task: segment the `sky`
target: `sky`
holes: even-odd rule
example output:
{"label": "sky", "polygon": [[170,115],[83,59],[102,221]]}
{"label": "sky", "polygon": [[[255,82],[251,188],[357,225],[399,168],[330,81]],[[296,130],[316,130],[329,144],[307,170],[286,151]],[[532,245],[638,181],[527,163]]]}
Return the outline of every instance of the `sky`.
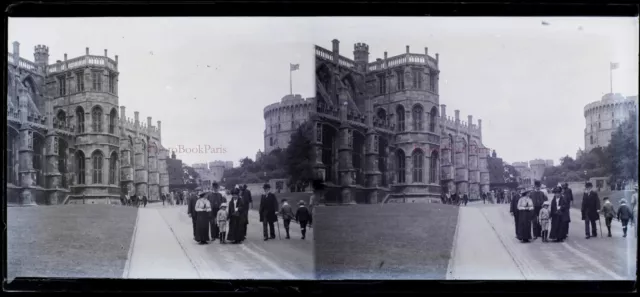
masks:
{"label": "sky", "polygon": [[584,147],[584,105],[601,99],[610,89],[610,62],[619,63],[620,67],[613,71],[613,91],[627,96],[638,95],[638,18],[434,18],[352,18],[137,18],[9,19],[9,41],[21,42],[21,56],[32,59],[35,44],[49,45],[51,64],[67,53],[70,58],[84,54],[85,47],[90,47],[91,53],[101,55],[108,49],[108,56],[119,55],[119,103],[127,107],[127,117],[133,117],[133,111],[138,110],[143,121],[149,116],[162,121],[162,143],[170,148],[202,146],[223,147],[227,153],[205,154],[177,154],[188,164],[218,160],[237,161],[246,156],[254,158],[256,152],[264,147],[263,132],[265,128],[263,109],[266,105],[277,102],[289,92],[289,63],[300,63],[300,70],[293,73],[293,92],[304,97],[314,96],[314,43],[331,50],[331,39],[340,39],[340,52],[353,59],[353,44],[363,42],[369,44],[370,62],[382,57],[385,50],[391,56],[403,53],[408,44],[412,53],[423,53],[428,46],[430,55],[440,54],[440,104],[446,104],[449,116],[458,108],[465,122],[468,114],[483,121],[483,144],[509,163],[537,159],[553,159],[556,164],[563,155],[575,156],[577,150]]}

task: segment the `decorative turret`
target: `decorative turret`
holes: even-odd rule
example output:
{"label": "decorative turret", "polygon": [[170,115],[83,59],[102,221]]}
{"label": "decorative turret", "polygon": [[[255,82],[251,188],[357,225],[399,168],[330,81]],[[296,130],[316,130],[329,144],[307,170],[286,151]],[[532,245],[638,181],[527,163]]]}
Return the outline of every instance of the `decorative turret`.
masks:
{"label": "decorative turret", "polygon": [[369,53],[368,49],[369,49],[368,45],[364,43],[356,43],[354,46],[354,60],[356,64],[357,69],[360,71],[365,72],[367,69],[366,65],[367,66],[369,59]]}
{"label": "decorative turret", "polygon": [[[47,46],[43,45],[36,45],[34,49],[34,61],[36,64],[40,66],[44,66],[48,65],[49,53],[49,49]],[[66,53],[65,55],[65,61],[66,59]]]}

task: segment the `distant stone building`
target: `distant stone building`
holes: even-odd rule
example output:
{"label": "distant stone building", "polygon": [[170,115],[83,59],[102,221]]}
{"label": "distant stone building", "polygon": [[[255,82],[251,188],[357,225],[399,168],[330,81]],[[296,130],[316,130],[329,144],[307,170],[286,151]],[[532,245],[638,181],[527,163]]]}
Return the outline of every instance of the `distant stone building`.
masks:
{"label": "distant stone building", "polygon": [[119,74],[118,67],[118,55],[112,60],[104,49],[104,55],[91,55],[87,47],[85,55],[69,59],[64,53],[64,59],[50,65],[48,47],[41,45],[35,46],[33,62],[20,56],[19,42],[13,42],[13,53],[8,54],[7,81],[7,175],[6,177],[8,203],[35,204],[86,203],[119,203],[121,194],[146,196],[151,200],[158,200],[160,193],[168,193],[169,181],[166,162],[168,151],[161,145],[161,121],[154,127],[150,116],[145,123],[139,120],[139,112],[134,111],[134,119],[126,118],[125,107],[120,105],[118,89]]}
{"label": "distant stone building", "polygon": [[612,132],[623,122],[629,117],[630,113],[638,111],[638,96],[625,97],[618,93],[614,94],[609,93],[604,95],[601,100],[587,104],[584,109],[584,115],[586,122],[586,126],[584,132],[585,152],[589,152],[596,147],[607,147],[610,141]]}
{"label": "distant stone building", "polygon": [[548,160],[536,159],[528,162],[516,162],[512,164],[514,168],[520,175],[520,186],[527,187],[532,187],[536,180],[541,182],[544,175],[545,168],[553,167],[553,160]]}
{"label": "distant stone building", "polygon": [[224,168],[226,169],[230,169],[234,168],[233,161],[224,161]]}
{"label": "distant stone building", "polygon": [[313,105],[313,98],[304,99],[299,95],[287,95],[282,98],[280,102],[269,105],[264,108],[265,129],[264,132],[264,155],[268,154],[273,150],[277,148],[285,149],[288,145],[292,134],[300,125],[309,119],[309,115]]}
{"label": "distant stone building", "polygon": [[489,190],[490,179],[487,164],[488,149],[482,143],[482,122],[473,123],[473,117],[469,115],[466,122],[461,119],[459,110],[455,110],[453,118],[447,114],[446,106],[439,101],[439,55],[429,56],[426,47],[424,53],[411,53],[407,45],[406,52],[389,58],[385,52],[384,58],[369,62],[368,45],[360,43],[354,45],[353,60],[340,54],[339,41],[333,39],[331,51],[316,45],[316,96],[312,109],[311,120],[314,125],[313,139],[316,174],[327,182],[329,189],[325,197],[330,201],[342,203],[421,202],[438,201],[442,191],[468,193],[471,199],[477,199],[481,193]]}
{"label": "distant stone building", "polygon": [[169,186],[171,191],[184,187],[184,173],[182,160],[176,158],[176,153],[172,151],[171,158],[167,159],[167,165],[169,177]]}
{"label": "distant stone building", "polygon": [[224,170],[233,168],[233,161],[221,161],[217,160],[212,162],[207,163],[203,163],[193,164],[194,170],[198,173],[199,177],[198,182],[197,180],[198,185],[206,189],[210,189],[213,182],[219,183],[224,179]]}

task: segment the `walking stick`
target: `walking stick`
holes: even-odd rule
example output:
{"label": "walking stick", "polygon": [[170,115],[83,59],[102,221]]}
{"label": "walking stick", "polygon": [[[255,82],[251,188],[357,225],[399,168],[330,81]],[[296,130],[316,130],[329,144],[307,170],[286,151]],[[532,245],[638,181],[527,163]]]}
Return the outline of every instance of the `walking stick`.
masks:
{"label": "walking stick", "polygon": [[601,223],[600,216],[598,219],[600,228],[600,232],[599,232],[601,236],[602,239],[603,235],[603,231]]}
{"label": "walking stick", "polygon": [[278,236],[281,241],[281,235],[279,225],[279,220],[277,216],[276,219],[276,220],[278,232]]}

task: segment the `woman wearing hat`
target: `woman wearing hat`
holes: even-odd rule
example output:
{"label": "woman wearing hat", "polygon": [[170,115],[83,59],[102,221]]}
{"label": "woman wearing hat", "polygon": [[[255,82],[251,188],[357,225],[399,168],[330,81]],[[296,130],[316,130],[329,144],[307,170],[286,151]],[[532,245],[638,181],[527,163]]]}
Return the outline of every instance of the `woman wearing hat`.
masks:
{"label": "woman wearing hat", "polygon": [[201,192],[195,206],[196,218],[196,241],[201,244],[207,244],[210,239],[209,236],[210,218],[211,206],[209,201],[206,197],[206,193]]}
{"label": "woman wearing hat", "polygon": [[570,201],[563,194],[563,190],[559,187],[555,187],[552,192],[554,195],[550,203],[551,227],[548,238],[557,242],[561,242],[565,240],[567,236],[570,219]]}
{"label": "woman wearing hat", "polygon": [[520,239],[519,232],[519,217],[518,204],[520,196],[515,192],[514,193],[515,197],[511,200],[510,205],[510,212],[514,219],[515,230],[516,234],[516,238]]}
{"label": "woman wearing hat", "polygon": [[242,230],[243,224],[242,215],[242,211],[245,206],[239,196],[239,190],[234,188],[231,192],[232,196],[231,200],[228,205],[229,222],[228,229],[227,240],[228,240],[235,244],[242,242],[243,238]]}
{"label": "woman wearing hat", "polygon": [[534,207],[532,199],[528,196],[530,191],[526,190],[522,192],[521,197],[518,201],[517,207],[518,211],[518,239],[525,243],[529,242],[532,238],[532,220],[536,217],[533,214]]}

